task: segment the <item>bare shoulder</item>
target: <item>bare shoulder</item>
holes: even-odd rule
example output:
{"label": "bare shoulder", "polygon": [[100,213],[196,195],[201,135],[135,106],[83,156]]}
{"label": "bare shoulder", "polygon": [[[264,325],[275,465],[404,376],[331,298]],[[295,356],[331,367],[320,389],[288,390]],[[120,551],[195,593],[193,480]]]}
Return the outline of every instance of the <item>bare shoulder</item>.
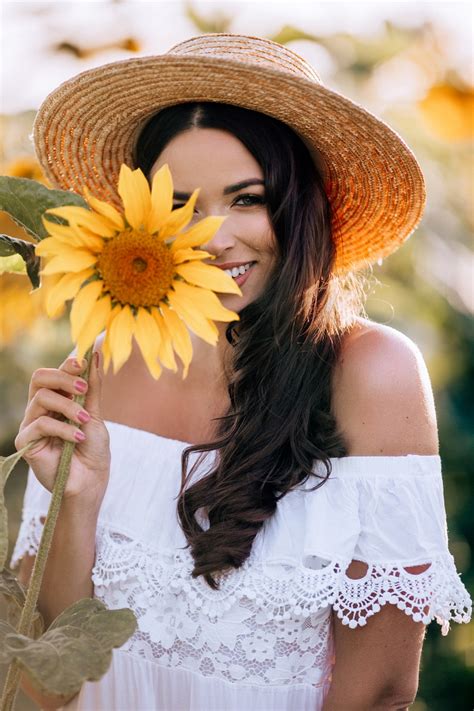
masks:
{"label": "bare shoulder", "polygon": [[438,432],[434,399],[430,378],[422,353],[415,342],[395,328],[365,319],[358,319],[357,323],[344,339],[339,360],[334,371],[333,382],[333,412],[346,438],[350,455],[380,455],[392,456],[409,454],[438,455]]}

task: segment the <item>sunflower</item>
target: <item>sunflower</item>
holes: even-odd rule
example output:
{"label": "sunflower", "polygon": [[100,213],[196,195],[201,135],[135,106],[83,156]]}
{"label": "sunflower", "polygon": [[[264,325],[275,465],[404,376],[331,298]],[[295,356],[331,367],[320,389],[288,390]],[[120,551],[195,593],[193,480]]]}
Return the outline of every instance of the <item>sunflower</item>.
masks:
{"label": "sunflower", "polygon": [[154,176],[151,189],[142,171],[122,164],[117,188],[123,204],[123,214],[107,203],[97,199],[84,187],[84,195],[90,208],[71,206],[52,208],[45,212],[67,220],[68,225],[54,223],[42,218],[49,235],[36,248],[36,254],[48,258],[41,275],[61,275],[47,297],[47,314],[54,319],[63,309],[65,301],[74,299],[70,313],[72,339],[77,345],[77,357],[82,358],[99,333],[106,331],[103,344],[104,366],[107,371],[112,360],[115,374],[129,358],[134,336],[150,372],[155,379],[159,378],[163,366],[176,372],[175,351],[183,363],[183,380],[187,375],[192,355],[192,345],[188,328],[208,343],[216,345],[219,331],[212,320],[225,321],[239,320],[238,314],[222,306],[214,291],[243,295],[233,278],[217,267],[202,262],[215,256],[196,248],[208,241],[220,227],[225,217],[209,216],[188,228],[200,189],[195,190],[185,205],[172,210],[173,186],[171,174],[166,163]]}

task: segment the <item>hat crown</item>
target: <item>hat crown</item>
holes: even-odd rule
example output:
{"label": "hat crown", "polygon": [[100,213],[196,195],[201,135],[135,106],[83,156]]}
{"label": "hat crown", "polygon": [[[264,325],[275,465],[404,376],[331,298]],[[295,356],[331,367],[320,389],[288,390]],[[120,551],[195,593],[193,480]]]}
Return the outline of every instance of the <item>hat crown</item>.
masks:
{"label": "hat crown", "polygon": [[204,57],[214,58],[218,57],[224,60],[236,61],[252,66],[259,65],[321,84],[321,79],[311,65],[301,56],[284,46],[271,40],[251,36],[228,33],[214,33],[200,35],[181,42],[170,49],[166,54],[170,55]]}

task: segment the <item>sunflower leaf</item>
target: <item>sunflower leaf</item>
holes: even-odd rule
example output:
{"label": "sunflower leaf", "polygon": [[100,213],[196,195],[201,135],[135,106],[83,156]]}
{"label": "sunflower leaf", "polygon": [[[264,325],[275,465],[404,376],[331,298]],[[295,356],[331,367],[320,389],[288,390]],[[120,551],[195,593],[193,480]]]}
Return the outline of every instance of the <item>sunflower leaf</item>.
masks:
{"label": "sunflower leaf", "polygon": [[[15,254],[19,255],[24,262],[28,276],[34,288],[38,288],[40,285],[39,273],[40,263],[40,259],[35,253],[35,246],[33,243],[6,235],[0,233],[0,256],[5,258],[11,262],[11,256]],[[19,273],[22,271],[17,264],[12,265],[0,260],[0,275],[4,271],[13,271]]]}
{"label": "sunflower leaf", "polygon": [[109,610],[100,600],[93,598],[85,598],[75,603],[62,612],[39,639],[34,640],[15,632],[9,624],[0,622],[0,646],[3,650],[2,661],[9,662],[16,660],[22,668],[27,670],[32,682],[40,692],[67,697],[78,692],[85,680],[96,681],[103,676],[109,667],[112,656],[112,649],[123,645],[136,629],[136,619],[132,611],[128,609]]}
{"label": "sunflower leaf", "polygon": [[[4,569],[0,574],[0,593],[5,599],[7,603],[7,622],[12,625],[15,629],[17,628],[21,612],[25,602],[26,593],[24,587],[10,571]],[[44,622],[40,613],[37,609],[34,614],[32,625],[32,635],[35,640],[41,636],[44,631]]]}
{"label": "sunflower leaf", "polygon": [[[46,210],[51,208],[68,205],[87,207],[87,203],[79,194],[72,191],[55,190],[48,188],[37,181],[31,179],[8,176],[0,176],[0,209],[8,213],[14,221],[22,227],[37,241],[47,237],[47,232],[42,222],[41,217]],[[54,218],[50,215],[48,219],[53,222],[60,222],[59,218]]]}

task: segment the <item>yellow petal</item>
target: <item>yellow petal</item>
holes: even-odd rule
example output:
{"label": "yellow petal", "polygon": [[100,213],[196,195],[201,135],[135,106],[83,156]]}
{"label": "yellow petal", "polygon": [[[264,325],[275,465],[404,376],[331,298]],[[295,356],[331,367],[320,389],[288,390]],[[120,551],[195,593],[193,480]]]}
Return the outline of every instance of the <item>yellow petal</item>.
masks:
{"label": "yellow petal", "polygon": [[162,368],[157,360],[161,337],[159,328],[157,322],[149,312],[140,306],[136,318],[134,336],[139,346],[144,359],[151,374],[155,379],[159,378],[162,372]]}
{"label": "yellow petal", "polygon": [[125,217],[130,226],[137,230],[146,229],[151,206],[150,193],[149,185],[141,169],[131,170],[126,164],[122,164],[120,170],[118,187],[118,191],[124,206]]}
{"label": "yellow petal", "polygon": [[44,216],[42,216],[42,222],[49,236],[53,237],[62,242],[68,244],[76,245],[79,241],[77,233],[77,227],[69,225],[62,225],[46,220]]}
{"label": "yellow petal", "polygon": [[86,227],[96,234],[105,237],[110,237],[115,235],[117,231],[111,222],[106,218],[88,209],[78,206],[63,206],[54,208],[48,209],[45,214],[52,214],[67,219],[71,226],[78,225]]}
{"label": "yellow petal", "polygon": [[101,253],[105,243],[111,238],[104,238],[94,233],[86,227],[75,226],[76,237],[75,238],[77,245],[81,247],[85,247],[91,251],[97,253]]}
{"label": "yellow petal", "polygon": [[46,310],[49,317],[54,318],[60,314],[66,301],[75,297],[83,282],[95,273],[93,269],[87,269],[77,273],[68,273],[62,276],[56,284],[48,293],[46,299]]}
{"label": "yellow petal", "polygon": [[105,328],[106,332],[102,344],[102,351],[104,358],[104,364],[103,366],[104,372],[107,372],[109,368],[112,356],[110,344],[110,330],[111,324],[122,308],[120,304],[116,304],[109,315]]}
{"label": "yellow petal", "polygon": [[189,249],[182,249],[174,251],[173,258],[175,264],[179,264],[183,262],[188,261],[208,258],[211,259],[215,259],[217,255],[213,255],[203,250],[200,250],[188,248]]}
{"label": "yellow petal", "polygon": [[104,217],[119,231],[123,231],[125,227],[124,221],[120,213],[110,204],[98,199],[91,194],[88,188],[84,185],[84,195],[89,205],[98,213]]}
{"label": "yellow petal", "polygon": [[77,248],[74,244],[68,244],[61,240],[54,237],[45,238],[35,245],[35,255],[43,257],[50,257],[62,254],[73,254]]}
{"label": "yellow petal", "polygon": [[55,274],[62,272],[78,272],[94,265],[97,261],[97,256],[87,251],[77,250],[72,253],[62,254],[52,258],[39,273],[44,275]]}
{"label": "yellow petal", "polygon": [[155,320],[158,326],[161,338],[160,339],[158,354],[159,359],[164,367],[173,371],[173,372],[177,372],[178,367],[174,355],[171,335],[168,330],[167,326],[158,308],[156,307],[152,307],[151,312],[152,316]]}
{"label": "yellow petal", "polygon": [[213,237],[227,217],[217,216],[210,216],[201,220],[195,225],[178,236],[171,245],[171,249],[173,252],[177,250],[199,246],[207,242]]}
{"label": "yellow petal", "polygon": [[220,321],[229,322],[235,320],[240,320],[239,315],[235,312],[224,307],[219,300],[215,293],[209,290],[194,286],[174,280],[173,284],[175,291],[183,300],[187,300],[190,306],[199,311],[207,318]]}
{"label": "yellow petal", "polygon": [[159,233],[160,238],[164,240],[171,236],[178,234],[181,230],[185,228],[192,218],[196,201],[201,188],[197,188],[193,193],[185,205],[172,211],[162,226]]}
{"label": "yellow petal", "polygon": [[161,303],[160,307],[165,324],[171,336],[174,349],[183,363],[183,370],[182,379],[186,378],[188,373],[189,365],[192,359],[193,352],[192,341],[188,330],[185,324],[175,311],[169,308],[165,303]]}
{"label": "yellow petal", "polygon": [[172,177],[167,163],[156,172],[152,180],[151,199],[151,208],[147,225],[147,229],[150,234],[158,232],[172,211],[173,195],[173,188]]}
{"label": "yellow petal", "polygon": [[127,304],[120,309],[120,310],[111,322],[109,329],[109,340],[113,363],[113,373],[117,373],[130,356],[132,349],[132,340],[135,324],[135,320],[131,307]]}
{"label": "yellow petal", "polygon": [[97,301],[101,294],[103,289],[103,282],[100,280],[96,280],[84,286],[79,292],[73,302],[70,315],[71,327],[71,336],[73,341],[76,342],[79,334],[87,320],[90,318]]}
{"label": "yellow petal", "polygon": [[241,296],[242,293],[237,283],[224,270],[212,265],[204,264],[201,262],[190,262],[176,265],[175,271],[181,276],[193,284],[222,293],[232,293]]}
{"label": "yellow petal", "polygon": [[96,338],[103,330],[106,324],[111,311],[111,296],[107,294],[96,302],[93,310],[80,332],[77,341],[77,355],[78,359],[82,359],[89,348],[94,342]]}
{"label": "yellow petal", "polygon": [[168,299],[171,306],[181,317],[192,331],[201,338],[213,346],[217,343],[219,333],[217,328],[213,322],[209,320],[197,310],[188,298],[183,298],[183,296],[175,291],[170,290],[167,294]]}

